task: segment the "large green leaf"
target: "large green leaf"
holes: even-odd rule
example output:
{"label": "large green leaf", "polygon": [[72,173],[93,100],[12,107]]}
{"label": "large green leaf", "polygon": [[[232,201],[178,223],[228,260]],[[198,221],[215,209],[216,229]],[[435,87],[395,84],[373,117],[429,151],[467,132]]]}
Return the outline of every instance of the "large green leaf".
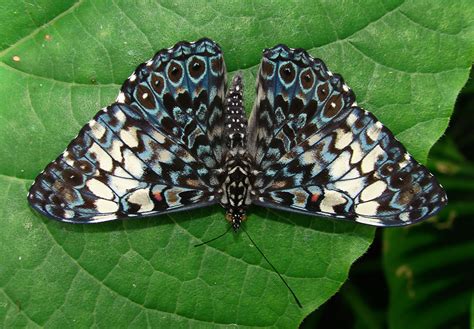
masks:
{"label": "large green leaf", "polygon": [[442,143],[438,143],[431,154],[430,163],[441,171],[438,175],[449,196],[449,204],[440,214],[425,223],[409,227],[384,231],[384,267],[390,290],[389,315],[388,322],[391,329],[412,328],[426,329],[439,328],[459,328],[468,327],[471,300],[474,289],[474,267],[474,241],[472,240],[474,208],[474,165],[462,159],[461,155],[457,153],[453,144],[444,139]]}
{"label": "large green leaf", "polygon": [[[69,4],[13,2],[2,5],[0,28],[2,35],[0,57],[0,217],[3,221],[0,252],[0,315],[4,326],[150,326],[173,327],[230,325],[296,327],[304,317],[334,294],[345,280],[350,266],[367,248],[372,240],[373,230],[365,226],[330,221],[254,208],[246,228],[294,289],[305,307],[300,310],[283,285],[244,235],[230,235],[205,247],[194,248],[193,244],[215,236],[226,228],[222,210],[217,207],[139,221],[117,222],[91,226],[69,225],[50,221],[32,212],[26,204],[26,192],[33,179],[45,165],[59,154],[82,126],[99,108],[112,102],[121,83],[137,64],[151,57],[155,51],[183,39],[193,40],[203,36],[211,37],[223,46],[229,71],[242,70],[247,80],[246,103],[249,109],[255,94],[253,84],[262,48],[281,43],[309,49],[313,55],[323,58],[332,70],[341,73],[358,96],[359,103],[374,113],[395,132],[417,159],[424,161],[431,146],[445,130],[457,94],[467,78],[473,53],[473,12],[469,0],[452,5],[431,2],[373,1],[365,5],[305,2],[209,2],[192,0],[179,3],[172,1],[159,2],[81,1]],[[22,18],[11,19],[14,12]]]}

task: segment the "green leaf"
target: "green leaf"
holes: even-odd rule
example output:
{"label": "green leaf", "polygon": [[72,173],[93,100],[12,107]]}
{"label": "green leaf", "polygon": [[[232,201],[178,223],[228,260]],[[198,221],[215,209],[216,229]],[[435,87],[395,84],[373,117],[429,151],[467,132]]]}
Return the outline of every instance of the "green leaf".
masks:
{"label": "green leaf", "polygon": [[388,321],[390,329],[405,328],[460,328],[468,326],[471,301],[474,285],[472,280],[474,273],[472,265],[474,261],[474,241],[472,240],[474,208],[472,201],[474,197],[474,166],[466,161],[458,161],[461,155],[456,153],[454,146],[447,139],[433,147],[430,163],[440,171],[437,175],[448,193],[449,205],[437,216],[422,224],[400,229],[386,230],[384,234],[384,267],[390,290],[389,313]]}
{"label": "green leaf", "polygon": [[471,295],[471,299],[470,312],[470,324],[471,328],[474,328],[474,291]]}
{"label": "green leaf", "polygon": [[372,1],[363,5],[304,2],[210,2],[193,0],[179,3],[172,1],[159,2],[83,1],[62,4],[15,2],[4,4],[3,12],[17,13],[21,20],[2,13],[7,19],[0,20],[3,46],[0,52],[0,215],[4,222],[0,235],[0,316],[3,326],[44,326],[159,327],[261,326],[296,327],[304,317],[334,294],[346,279],[351,264],[365,252],[373,238],[373,229],[369,227],[253,208],[246,228],[296,292],[305,307],[300,311],[290,294],[244,235],[229,235],[205,247],[193,248],[194,244],[213,237],[227,229],[222,210],[218,207],[137,221],[121,221],[91,226],[70,225],[50,221],[29,210],[25,195],[32,180],[48,162],[54,159],[98,109],[114,101],[120,85],[138,64],[150,58],[154,52],[184,39],[193,40],[203,36],[211,37],[222,45],[229,71],[243,70],[246,81],[246,105],[249,110],[255,94],[253,85],[262,49],[280,43],[306,48],[314,55],[324,59],[332,71],[341,73],[358,96],[358,101],[395,132],[417,159],[424,161],[430,148],[446,128],[456,96],[467,79],[474,52],[472,6],[468,0],[451,6],[428,2]]}

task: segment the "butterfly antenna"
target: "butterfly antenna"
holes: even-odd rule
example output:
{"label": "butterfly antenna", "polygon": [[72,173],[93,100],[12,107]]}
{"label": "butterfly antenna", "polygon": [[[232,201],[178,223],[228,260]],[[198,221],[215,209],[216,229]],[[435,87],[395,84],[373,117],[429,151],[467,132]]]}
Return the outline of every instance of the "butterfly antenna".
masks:
{"label": "butterfly antenna", "polygon": [[266,261],[274,271],[279,276],[282,281],[286,286],[294,298],[297,304],[300,308],[304,308],[294,292],[286,281],[275,267],[264,254],[262,251],[250,236],[243,226],[241,226],[241,227],[244,232],[248,237],[252,243],[260,253]]}
{"label": "butterfly antenna", "polygon": [[216,240],[222,237],[228,233],[232,227],[233,226],[229,226],[229,228],[223,233],[216,237],[204,242],[194,245],[194,247],[196,247],[204,245]]}

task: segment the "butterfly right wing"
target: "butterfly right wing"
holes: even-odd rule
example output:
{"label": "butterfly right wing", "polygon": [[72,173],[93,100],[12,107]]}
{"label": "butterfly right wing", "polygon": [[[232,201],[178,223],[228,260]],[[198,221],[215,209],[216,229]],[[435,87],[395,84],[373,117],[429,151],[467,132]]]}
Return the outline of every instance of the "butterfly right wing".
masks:
{"label": "butterfly right wing", "polygon": [[409,154],[403,146],[387,128],[370,113],[358,107],[353,93],[340,76],[329,71],[321,60],[313,58],[303,49],[291,49],[283,45],[279,45],[265,51],[257,80],[257,100],[249,122],[249,149],[257,172],[254,184],[254,204],[283,210],[349,220],[377,226],[397,226],[411,224],[433,215],[446,205],[447,199],[445,192],[433,176]]}
{"label": "butterfly right wing", "polygon": [[85,223],[100,222],[120,218],[148,216],[209,205],[217,202],[216,194],[217,178],[213,171],[221,165],[223,151],[220,140],[224,122],[222,115],[222,100],[224,96],[225,70],[222,54],[218,45],[207,39],[203,39],[194,43],[180,42],[172,48],[158,52],[153,59],[139,66],[124,84],[116,103],[101,111],[84,127],[62,155],[46,167],[36,179],[30,190],[28,199],[32,207],[47,216],[61,221]]}

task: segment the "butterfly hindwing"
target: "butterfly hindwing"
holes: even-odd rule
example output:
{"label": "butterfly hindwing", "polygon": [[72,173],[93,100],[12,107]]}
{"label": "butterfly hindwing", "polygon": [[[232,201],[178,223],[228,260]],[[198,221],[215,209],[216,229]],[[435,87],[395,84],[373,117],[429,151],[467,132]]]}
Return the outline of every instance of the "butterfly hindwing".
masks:
{"label": "butterfly hindwing", "polygon": [[149,61],[141,65],[124,84],[116,103],[101,111],[84,127],[62,155],[46,167],[36,179],[29,192],[29,202],[36,209],[47,216],[63,221],[76,222],[98,222],[120,218],[149,216],[178,210],[204,206],[218,202],[216,195],[217,180],[213,171],[221,166],[223,148],[219,131],[223,130],[222,103],[225,86],[225,66],[220,48],[207,38],[193,43],[182,42],[170,49],[160,51]]}
{"label": "butterfly hindwing", "polygon": [[447,201],[445,193],[434,177],[410,156],[389,130],[385,127],[370,113],[359,108],[356,104],[354,95],[340,76],[331,73],[319,59],[314,59],[302,50],[278,46],[265,51],[257,81],[257,99],[249,125],[249,149],[259,171],[254,185],[257,189],[254,203],[264,206],[336,218],[342,218],[379,226],[392,226],[409,224],[430,216],[440,210]]}

